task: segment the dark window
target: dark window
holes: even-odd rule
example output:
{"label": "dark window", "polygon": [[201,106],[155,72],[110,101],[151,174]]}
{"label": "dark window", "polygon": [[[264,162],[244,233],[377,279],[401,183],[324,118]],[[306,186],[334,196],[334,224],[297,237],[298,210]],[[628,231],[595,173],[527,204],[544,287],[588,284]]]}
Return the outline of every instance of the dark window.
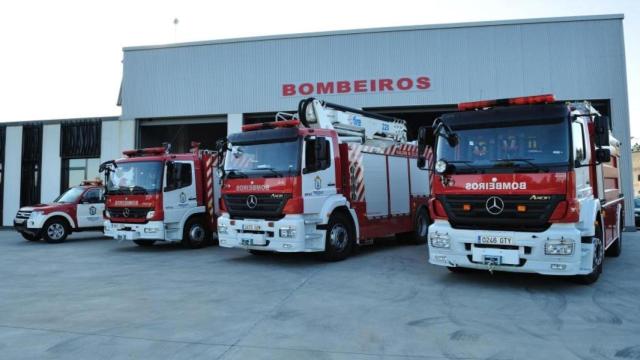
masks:
{"label": "dark window", "polygon": [[[5,150],[6,132],[6,126],[0,126],[0,217],[3,213],[3,209],[4,179],[4,162],[5,158],[4,154]],[[2,220],[0,218],[0,224],[2,224]]]}
{"label": "dark window", "polygon": [[309,173],[325,169],[329,167],[331,163],[330,154],[330,141],[324,138],[306,139],[305,158],[305,172]]}
{"label": "dark window", "polygon": [[103,200],[102,191],[99,189],[91,189],[86,192],[83,196],[83,201],[90,203],[99,203],[105,201]]}
{"label": "dark window", "polygon": [[182,163],[174,162],[169,165],[167,171],[167,185],[164,191],[170,191],[190,186],[192,184],[192,180],[191,163]]}
{"label": "dark window", "polygon": [[20,199],[20,206],[32,205],[40,202],[41,168],[42,146],[42,124],[23,125],[22,140],[22,157],[21,176]]}
{"label": "dark window", "polygon": [[82,180],[99,178],[99,174],[98,169],[100,161],[101,135],[101,121],[98,119],[86,119],[84,120],[77,120],[67,121],[61,124],[61,131],[60,154],[62,161],[61,181],[60,186],[61,193],[67,190],[69,187],[78,185]]}

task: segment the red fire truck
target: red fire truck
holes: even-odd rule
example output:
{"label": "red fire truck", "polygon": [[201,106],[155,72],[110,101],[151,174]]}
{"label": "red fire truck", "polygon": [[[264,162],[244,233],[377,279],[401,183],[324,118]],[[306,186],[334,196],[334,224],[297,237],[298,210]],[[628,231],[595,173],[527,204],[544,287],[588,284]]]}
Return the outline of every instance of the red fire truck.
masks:
{"label": "red fire truck", "polygon": [[[518,272],[532,272],[550,275],[574,275],[584,283],[594,283],[602,272],[604,254],[617,256],[621,253],[623,220],[623,198],[620,190],[619,169],[619,143],[610,133],[610,118],[601,115],[587,102],[557,103],[552,95],[537,96],[466,103],[459,104],[459,112],[445,114],[434,123],[433,132],[425,128],[420,129],[419,144],[422,149],[434,142],[433,186],[429,209],[434,222],[429,228],[429,260],[432,264],[446,266],[453,271],[468,268]],[[420,165],[424,167],[425,158],[420,158]]]}
{"label": "red fire truck", "polygon": [[172,154],[169,146],[124,151],[125,158],[101,164],[101,171],[105,171],[106,187],[105,234],[116,239],[132,241],[140,246],[150,246],[157,242],[180,242],[189,248],[199,248],[207,244],[211,239],[216,226],[216,216],[219,194],[218,183],[214,178],[216,156],[214,152],[198,149],[198,143],[192,143],[193,148],[190,153]]}
{"label": "red fire truck", "polygon": [[14,220],[14,227],[26,240],[35,241],[42,239],[49,243],[62,243],[71,232],[92,231],[101,231],[103,223],[104,198],[102,182],[98,180],[85,180],[78,186],[72,187],[63,193],[51,203],[34,205],[20,208]]}
{"label": "red fire truck", "polygon": [[246,249],[255,254],[266,251],[289,252],[320,252],[326,260],[333,261],[345,259],[356,246],[369,243],[375,238],[401,234],[417,243],[426,242],[426,231],[429,221],[427,208],[428,176],[417,168],[417,146],[406,142],[406,125],[403,121],[309,98],[300,102],[297,114],[279,114],[275,122],[244,125],[243,132],[230,135],[224,149],[224,162],[220,162],[222,179],[222,212],[218,220],[219,246]]}

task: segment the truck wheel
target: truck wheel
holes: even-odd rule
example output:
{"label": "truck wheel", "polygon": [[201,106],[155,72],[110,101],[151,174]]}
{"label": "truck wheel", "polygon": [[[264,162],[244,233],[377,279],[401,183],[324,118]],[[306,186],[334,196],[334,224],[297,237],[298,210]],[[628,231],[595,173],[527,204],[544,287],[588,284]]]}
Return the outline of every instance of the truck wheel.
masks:
{"label": "truck wheel", "polygon": [[349,220],[344,214],[339,213],[335,213],[330,216],[325,238],[325,250],[322,255],[323,260],[328,261],[338,261],[346,259],[352,252],[355,240],[355,236]]}
{"label": "truck wheel", "polygon": [[38,236],[25,233],[20,233],[22,237],[26,240],[36,242],[34,241],[38,241],[41,239]]}
{"label": "truck wheel", "polygon": [[137,245],[143,247],[150,247],[154,245],[155,241],[156,240],[134,240],[133,242]]}
{"label": "truck wheel", "polygon": [[65,240],[68,235],[69,231],[68,226],[65,220],[55,218],[47,221],[43,228],[43,236],[44,240],[48,243],[61,243]]}
{"label": "truck wheel", "polygon": [[427,243],[429,221],[429,217],[424,207],[421,207],[416,216],[414,222],[414,231],[408,234],[409,238],[409,243],[415,245],[421,245]]}
{"label": "truck wheel", "polygon": [[201,248],[205,245],[207,241],[207,237],[210,236],[201,219],[199,218],[193,218],[189,220],[185,225],[182,242],[184,246],[193,249]]}
{"label": "truck wheel", "polygon": [[598,221],[596,224],[596,232],[594,237],[592,237],[592,241],[594,245],[593,258],[592,257],[593,265],[592,264],[593,269],[592,272],[586,275],[580,275],[576,277],[577,282],[585,285],[589,285],[595,283],[598,279],[600,275],[603,271],[603,265],[605,252],[604,251],[603,233],[602,226]]}
{"label": "truck wheel", "polygon": [[618,227],[618,238],[606,251],[606,256],[615,257],[619,257],[621,253],[622,249],[622,231],[624,224],[624,222],[621,216],[623,216],[622,214],[618,214],[619,218],[618,222],[619,226]]}

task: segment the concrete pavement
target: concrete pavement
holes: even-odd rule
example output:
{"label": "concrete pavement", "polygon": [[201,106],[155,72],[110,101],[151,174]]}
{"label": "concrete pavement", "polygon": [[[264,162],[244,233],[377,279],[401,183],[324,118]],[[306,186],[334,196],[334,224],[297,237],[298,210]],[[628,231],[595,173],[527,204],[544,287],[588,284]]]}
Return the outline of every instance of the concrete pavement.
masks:
{"label": "concrete pavement", "polygon": [[72,235],[65,244],[27,243],[14,231],[0,231],[0,358],[7,359],[194,359],[612,359],[640,359],[640,234],[626,232],[622,257],[605,259],[605,272],[597,284],[585,287],[560,278],[529,275],[476,273],[456,274],[427,264],[425,246],[397,245],[387,240],[361,250],[357,255],[340,263],[323,263],[306,254],[254,256],[242,251],[212,247],[195,251],[167,245],[144,248],[91,235]]}

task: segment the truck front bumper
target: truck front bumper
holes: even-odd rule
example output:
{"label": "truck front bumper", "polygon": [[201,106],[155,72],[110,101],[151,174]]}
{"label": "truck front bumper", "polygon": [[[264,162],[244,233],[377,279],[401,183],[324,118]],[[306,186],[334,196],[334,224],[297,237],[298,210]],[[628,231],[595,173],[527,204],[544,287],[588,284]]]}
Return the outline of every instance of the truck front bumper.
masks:
{"label": "truck front bumper", "polygon": [[104,222],[104,230],[105,236],[111,237],[117,240],[122,241],[146,240],[165,241],[165,233],[163,221],[151,221],[142,224],[132,223],[113,223],[108,220]]}
{"label": "truck front bumper", "polygon": [[325,245],[325,231],[317,228],[318,222],[301,215],[287,215],[282,219],[275,221],[256,219],[246,219],[240,220],[230,219],[226,213],[218,217],[217,224],[219,246],[230,248],[240,248],[250,250],[257,250],[279,252],[317,252],[324,251]]}
{"label": "truck front bumper", "polygon": [[[589,243],[582,243],[580,231],[572,224],[553,224],[545,232],[525,232],[507,231],[454,229],[447,220],[436,220],[429,228],[429,262],[433,265],[513,272],[537,273],[547,275],[572,275],[587,274],[592,271],[592,259],[593,245]],[[561,241],[565,244],[573,244],[573,250],[571,254],[565,255],[546,255],[545,250],[545,244],[556,244]],[[479,236],[504,237],[511,239],[511,245],[486,245],[480,244]]]}

